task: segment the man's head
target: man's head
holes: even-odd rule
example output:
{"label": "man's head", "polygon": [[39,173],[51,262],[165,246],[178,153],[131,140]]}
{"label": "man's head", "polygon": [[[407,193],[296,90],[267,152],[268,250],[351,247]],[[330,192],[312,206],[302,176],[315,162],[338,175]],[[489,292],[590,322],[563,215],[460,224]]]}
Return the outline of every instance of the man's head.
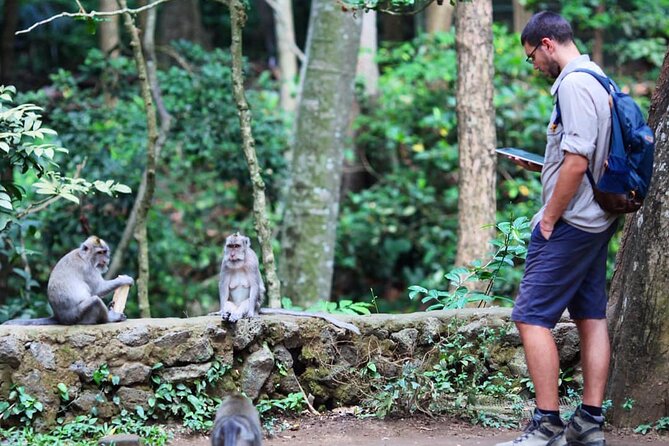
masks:
{"label": "man's head", "polygon": [[579,55],[573,40],[573,32],[570,24],[561,15],[548,11],[544,11],[533,15],[523,30],[521,36],[521,42],[528,57],[528,62],[551,78],[557,78],[561,70],[572,57]]}

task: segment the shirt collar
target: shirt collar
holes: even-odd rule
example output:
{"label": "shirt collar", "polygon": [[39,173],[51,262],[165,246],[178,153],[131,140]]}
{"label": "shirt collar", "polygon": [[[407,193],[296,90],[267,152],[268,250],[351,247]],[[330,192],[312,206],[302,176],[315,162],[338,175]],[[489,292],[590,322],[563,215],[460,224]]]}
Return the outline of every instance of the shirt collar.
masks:
{"label": "shirt collar", "polygon": [[570,73],[591,61],[588,54],[584,54],[574,58],[564,67],[555,81],[552,86],[550,92],[553,97],[557,93],[559,85],[566,75]]}

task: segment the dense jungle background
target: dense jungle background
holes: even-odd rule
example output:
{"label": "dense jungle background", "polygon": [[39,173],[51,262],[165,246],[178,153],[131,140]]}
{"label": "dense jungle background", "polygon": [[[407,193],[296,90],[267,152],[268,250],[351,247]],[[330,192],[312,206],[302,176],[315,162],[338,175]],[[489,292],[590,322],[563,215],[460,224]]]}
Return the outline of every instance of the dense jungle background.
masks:
{"label": "dense jungle background", "polygon": [[[340,149],[344,157],[331,294],[317,296],[316,306],[347,312],[409,312],[436,303],[437,307],[463,306],[468,301],[452,291],[464,272],[485,283],[470,288],[483,290],[491,278],[496,279],[488,294],[500,297],[497,304],[510,305],[522,273],[527,221],[540,206],[540,177],[499,159],[495,177],[496,203],[496,243],[482,242],[491,254],[472,266],[456,262],[458,229],[459,197],[456,34],[449,16],[437,26],[430,20],[435,5],[415,15],[392,15],[380,11],[374,21],[376,80],[359,71],[353,107],[338,112],[350,117],[350,131]],[[42,168],[18,167],[1,157],[2,186],[12,193],[12,211],[0,206],[0,320],[48,315],[45,289],[50,269],[63,254],[77,246],[89,232],[101,236],[115,249],[127,222],[146,162],[147,126],[136,66],[125,27],[118,26],[119,37],[111,48],[101,40],[101,21],[61,18],[19,35],[13,33],[63,11],[77,12],[73,1],[61,0],[0,0],[2,36],[1,84],[17,87],[13,104],[39,105],[43,128],[55,129],[57,136],[46,135],[50,144],[68,149],[38,161],[67,177],[108,180],[131,187],[133,193],[113,193],[109,187],[68,199],[59,188],[50,192],[63,198],[41,205],[49,194]],[[252,184],[241,150],[240,126],[232,91],[228,8],[214,1],[183,0],[159,6],[156,34],[157,78],[171,125],[157,163],[155,198],[148,216],[150,267],[149,297],[151,317],[203,315],[218,308],[217,278],[225,236],[237,230],[254,237]],[[533,11],[550,7],[572,20],[580,48],[605,66],[606,71],[647,110],[669,40],[669,1],[544,1],[493,1],[494,91],[496,147],[513,146],[541,153],[545,139],[544,129],[551,109],[550,82],[526,64],[518,33]],[[301,130],[295,123],[295,111],[282,102],[274,18],[276,3],[251,0],[244,35],[246,91],[253,118],[252,129],[267,196],[274,250],[281,272],[282,246],[281,228],[286,211],[293,146]],[[295,0],[293,6],[295,44],[304,50],[308,31],[310,2]],[[138,247],[132,241],[123,255],[119,272],[136,276]],[[80,0],[85,11],[101,9],[103,1]],[[128,300],[128,317],[140,316],[136,299]],[[314,305],[298,295],[281,294],[297,305]],[[611,244],[611,269],[618,244]],[[142,30],[145,11],[136,18]],[[302,54],[302,65],[314,54]],[[500,258],[500,247],[511,248]],[[147,2],[127,2],[132,8]]]}

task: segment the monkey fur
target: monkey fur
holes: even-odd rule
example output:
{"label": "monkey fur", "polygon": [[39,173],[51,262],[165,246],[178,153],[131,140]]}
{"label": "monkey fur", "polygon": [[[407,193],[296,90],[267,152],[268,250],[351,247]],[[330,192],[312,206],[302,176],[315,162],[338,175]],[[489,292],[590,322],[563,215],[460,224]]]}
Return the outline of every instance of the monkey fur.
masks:
{"label": "monkey fur", "polygon": [[262,435],[259,416],[257,411],[250,399],[238,393],[226,396],[217,412],[211,436],[211,440],[212,446],[262,446]]}
{"label": "monkey fur", "polygon": [[50,318],[30,319],[17,319],[4,322],[11,325],[54,325],[99,324],[111,322],[120,322],[126,319],[125,314],[117,312],[106,306],[100,297],[108,294],[121,286],[134,284],[134,280],[130,276],[122,275],[112,280],[105,280],[102,275],[107,270],[110,259],[110,249],[105,241],[96,236],[92,236],[87,239],[77,248],[71,251],[59,260],[50,274],[47,289],[48,300],[53,312],[54,316]]}
{"label": "monkey fur", "polygon": [[243,318],[255,317],[259,314],[270,314],[320,318],[338,327],[360,334],[359,330],[355,325],[341,321],[330,315],[324,314],[269,308],[261,308],[264,298],[265,288],[259,269],[258,257],[250,246],[250,238],[235,232],[226,238],[220,275],[219,284],[220,312],[214,314],[220,314],[225,321],[235,322]]}

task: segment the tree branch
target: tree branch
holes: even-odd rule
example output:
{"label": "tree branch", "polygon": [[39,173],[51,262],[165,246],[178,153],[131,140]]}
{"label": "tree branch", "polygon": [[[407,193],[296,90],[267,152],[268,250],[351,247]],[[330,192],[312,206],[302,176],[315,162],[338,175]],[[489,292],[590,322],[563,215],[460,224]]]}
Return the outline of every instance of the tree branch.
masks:
{"label": "tree branch", "polygon": [[[136,14],[155,7],[161,4],[172,0],[157,0],[152,3],[138,8],[129,8],[126,6],[119,10],[113,11],[92,11],[88,13],[84,12],[73,13],[65,12],[58,14],[36,23],[25,29],[17,31],[14,35],[17,35],[30,32],[36,28],[51,22],[59,18],[65,17],[78,18],[84,18],[105,17],[124,14]],[[83,11],[80,4],[80,11]]]}
{"label": "tree branch", "polygon": [[[124,18],[126,27],[131,37],[131,44],[140,82],[142,96],[145,106],[148,138],[147,143],[147,163],[145,169],[146,184],[145,194],[139,202],[137,209],[136,226],[134,235],[139,245],[139,271],[137,283],[138,289],[138,299],[141,317],[150,317],[150,312],[148,296],[149,273],[147,219],[155,189],[156,163],[156,144],[159,136],[155,108],[153,102],[146,64],[142,50],[139,33],[129,12],[124,12]],[[118,0],[119,4],[123,9],[127,9],[126,0]]]}
{"label": "tree branch", "polygon": [[247,18],[244,4],[239,0],[216,0],[229,6],[231,19],[231,45],[233,94],[237,105],[243,149],[249,170],[253,191],[253,210],[256,232],[262,248],[262,257],[267,285],[269,307],[280,307],[280,285],[276,271],[271,241],[272,239],[270,223],[267,216],[267,210],[265,188],[255,150],[255,143],[252,133],[251,122],[252,116],[245,96],[244,85],[242,50],[242,31]]}

